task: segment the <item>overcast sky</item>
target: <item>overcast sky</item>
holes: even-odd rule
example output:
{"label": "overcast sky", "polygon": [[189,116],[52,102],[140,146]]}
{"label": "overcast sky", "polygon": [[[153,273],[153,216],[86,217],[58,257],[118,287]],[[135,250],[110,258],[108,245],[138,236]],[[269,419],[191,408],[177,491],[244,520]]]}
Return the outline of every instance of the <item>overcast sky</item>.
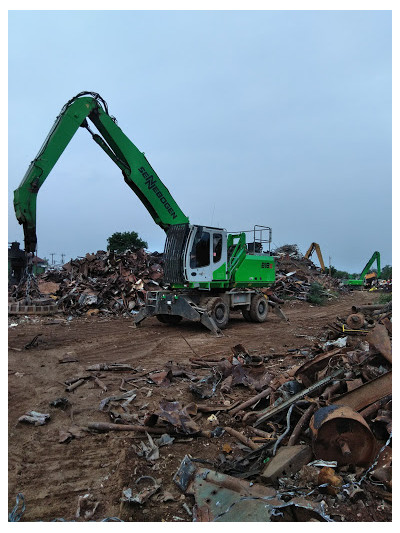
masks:
{"label": "overcast sky", "polygon": [[[23,241],[22,227],[17,224],[12,203],[13,190],[18,187],[30,163],[36,155],[62,106],[81,90],[100,92],[122,129],[147,158],[192,223],[224,227],[229,231],[247,230],[258,224],[272,227],[273,246],[296,243],[304,254],[311,242],[319,242],[326,263],[351,272],[360,272],[375,249],[381,252],[382,265],[392,264],[391,247],[391,130],[392,126],[391,89],[391,11],[13,11],[9,12],[9,241]],[[87,131],[80,128],[38,193],[37,227],[39,256],[61,261],[106,248],[107,238],[114,232],[135,230],[149,245],[149,250],[163,251],[165,235],[124,182],[120,170],[91,139]]]}

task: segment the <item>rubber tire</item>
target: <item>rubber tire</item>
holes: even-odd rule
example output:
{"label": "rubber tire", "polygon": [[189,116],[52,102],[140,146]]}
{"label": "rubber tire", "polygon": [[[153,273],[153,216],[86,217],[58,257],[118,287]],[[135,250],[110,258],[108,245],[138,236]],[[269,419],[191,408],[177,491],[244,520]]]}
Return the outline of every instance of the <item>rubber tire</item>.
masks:
{"label": "rubber tire", "polygon": [[160,322],[171,325],[177,325],[182,319],[182,317],[178,315],[158,314],[160,315],[156,315],[156,317]]}
{"label": "rubber tire", "polygon": [[222,298],[218,297],[210,299],[207,303],[207,310],[219,329],[224,329],[228,325],[229,319],[229,307]]}
{"label": "rubber tire", "polygon": [[264,295],[260,294],[255,294],[252,298],[249,313],[250,318],[252,322],[256,322],[260,323],[264,322],[267,318],[268,312],[268,303]]}

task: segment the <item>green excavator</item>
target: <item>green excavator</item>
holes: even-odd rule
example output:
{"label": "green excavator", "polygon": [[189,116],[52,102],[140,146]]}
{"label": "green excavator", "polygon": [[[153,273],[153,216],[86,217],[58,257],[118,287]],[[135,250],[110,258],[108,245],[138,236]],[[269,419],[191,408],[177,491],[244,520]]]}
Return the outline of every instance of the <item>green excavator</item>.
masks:
{"label": "green excavator", "polygon": [[[164,281],[169,290],[148,291],[145,306],[132,316],[137,325],[147,316],[155,316],[163,323],[176,324],[183,318],[200,322],[216,334],[228,324],[230,310],[240,310],[246,320],[259,323],[266,321],[269,305],[274,307],[274,302],[269,302],[261,290],[275,282],[275,261],[270,252],[271,228],[257,225],[250,231],[254,241],[247,243],[246,232],[228,233],[226,229],[192,224],[177,204],[144,155],[123,132],[109,113],[107,104],[99,94],[85,91],[78,94],[64,105],[37,156],[31,163],[20,185],[14,192],[14,204],[16,216],[24,231],[25,251],[31,254],[35,252],[37,246],[36,225],[36,202],[38,191],[68,144],[79,128],[86,130],[96,142],[121,170],[125,181],[145,206],[156,224],[166,232],[164,255]],[[98,134],[91,129],[91,123],[97,128]]]}
{"label": "green excavator", "polygon": [[[367,287],[371,285],[373,281],[377,279],[381,275],[380,254],[378,251],[375,251],[365,266],[360,275],[356,278],[350,278],[346,280],[343,280],[343,284],[354,288],[361,287]],[[376,260],[377,267],[377,271],[369,273],[370,268]]]}

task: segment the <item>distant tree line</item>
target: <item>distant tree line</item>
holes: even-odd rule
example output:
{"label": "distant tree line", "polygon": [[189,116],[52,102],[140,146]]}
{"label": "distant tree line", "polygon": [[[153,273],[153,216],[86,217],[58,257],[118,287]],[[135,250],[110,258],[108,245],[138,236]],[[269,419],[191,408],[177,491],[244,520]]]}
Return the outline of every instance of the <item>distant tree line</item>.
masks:
{"label": "distant tree line", "polygon": [[[335,278],[342,279],[357,278],[360,273],[354,273],[350,274],[350,273],[345,271],[336,269],[333,265],[330,268],[331,272],[331,276]],[[378,279],[392,279],[392,265],[385,265],[381,270],[381,274]],[[368,272],[377,272],[377,269],[372,269]]]}

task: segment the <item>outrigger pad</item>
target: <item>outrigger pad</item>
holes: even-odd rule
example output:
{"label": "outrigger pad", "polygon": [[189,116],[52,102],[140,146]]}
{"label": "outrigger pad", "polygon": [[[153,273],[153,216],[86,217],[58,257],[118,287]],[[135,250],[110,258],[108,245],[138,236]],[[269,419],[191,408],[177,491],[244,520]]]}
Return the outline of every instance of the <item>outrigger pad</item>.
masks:
{"label": "outrigger pad", "polygon": [[221,331],[206,311],[199,308],[195,308],[193,302],[188,298],[181,296],[176,299],[171,296],[169,303],[166,299],[157,299],[155,305],[150,307],[151,306],[146,305],[133,315],[133,323],[138,324],[146,318],[150,316],[161,315],[181,316],[183,318],[196,322],[200,322],[210,331],[217,336],[223,336]]}
{"label": "outrigger pad", "polygon": [[205,312],[201,314],[200,322],[206,327],[213,333],[217,336],[219,337],[223,336],[223,334],[219,328],[218,328],[213,319],[209,316],[207,312]]}
{"label": "outrigger pad", "polygon": [[140,309],[139,312],[135,313],[133,316],[133,320],[134,324],[138,324],[143,321],[143,320],[149,316],[148,310],[146,306]]}
{"label": "outrigger pad", "polygon": [[274,302],[272,302],[269,300],[268,299],[268,303],[272,308],[274,313],[280,318],[286,321],[290,321],[289,320],[284,313],[279,305]]}

